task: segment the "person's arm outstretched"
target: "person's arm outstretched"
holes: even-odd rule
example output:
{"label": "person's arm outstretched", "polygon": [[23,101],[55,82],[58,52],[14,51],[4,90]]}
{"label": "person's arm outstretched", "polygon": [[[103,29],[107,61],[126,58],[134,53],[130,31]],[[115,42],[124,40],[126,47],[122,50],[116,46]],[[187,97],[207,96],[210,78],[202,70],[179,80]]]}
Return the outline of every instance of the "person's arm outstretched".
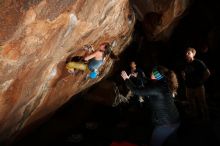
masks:
{"label": "person's arm outstretched", "polygon": [[129,77],[125,71],[122,71],[121,74],[121,76],[125,82],[127,86],[135,95],[142,96],[151,96],[156,95],[161,93],[157,90],[157,88],[146,87],[142,89],[138,88],[135,86],[134,85],[129,79]]}
{"label": "person's arm outstretched", "polygon": [[91,59],[96,57],[98,52],[97,51],[85,57],[84,60],[87,61]]}

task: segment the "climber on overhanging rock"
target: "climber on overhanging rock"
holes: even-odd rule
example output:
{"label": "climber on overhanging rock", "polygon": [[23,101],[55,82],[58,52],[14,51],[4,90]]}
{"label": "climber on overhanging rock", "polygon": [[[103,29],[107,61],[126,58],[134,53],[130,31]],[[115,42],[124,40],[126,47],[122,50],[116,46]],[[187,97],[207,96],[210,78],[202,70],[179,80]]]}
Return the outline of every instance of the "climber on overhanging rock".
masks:
{"label": "climber on overhanging rock", "polygon": [[[110,44],[106,42],[104,43],[102,43],[97,50],[90,54],[84,57],[80,56],[76,56],[72,58],[70,62],[67,62],[66,67],[69,73],[74,74],[75,70],[77,70],[88,71],[89,73],[88,77],[94,79],[98,76],[98,70],[100,67],[104,62],[105,57],[111,53],[111,51]],[[87,46],[86,46],[85,50],[91,50],[91,47]]]}

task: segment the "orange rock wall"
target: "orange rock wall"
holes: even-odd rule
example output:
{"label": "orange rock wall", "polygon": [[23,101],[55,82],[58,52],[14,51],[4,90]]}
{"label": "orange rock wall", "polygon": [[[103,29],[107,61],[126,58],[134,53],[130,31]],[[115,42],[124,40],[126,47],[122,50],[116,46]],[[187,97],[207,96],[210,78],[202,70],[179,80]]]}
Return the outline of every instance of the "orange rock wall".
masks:
{"label": "orange rock wall", "polygon": [[77,55],[82,55],[86,52],[81,48],[88,43],[95,48],[101,43],[105,41],[113,43],[113,51],[116,55],[120,53],[130,41],[135,21],[135,17],[128,0],[61,0],[0,0],[0,79],[0,140],[3,141],[19,134],[22,130],[33,122],[46,116],[50,113],[54,111],[65,103],[74,95],[101,80],[109,71],[113,63],[112,59],[108,58],[100,71],[101,73],[98,79],[93,80],[89,79],[85,81],[86,73],[80,72],[73,76],[68,73],[64,67],[66,59],[70,56]]}

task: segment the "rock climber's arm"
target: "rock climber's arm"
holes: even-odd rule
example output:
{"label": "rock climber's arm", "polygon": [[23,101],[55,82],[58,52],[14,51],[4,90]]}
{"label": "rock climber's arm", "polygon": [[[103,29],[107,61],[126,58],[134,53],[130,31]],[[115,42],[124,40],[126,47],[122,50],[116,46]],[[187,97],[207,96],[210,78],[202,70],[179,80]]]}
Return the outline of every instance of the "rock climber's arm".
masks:
{"label": "rock climber's arm", "polygon": [[84,60],[87,61],[91,59],[96,57],[98,52],[97,51],[85,57]]}

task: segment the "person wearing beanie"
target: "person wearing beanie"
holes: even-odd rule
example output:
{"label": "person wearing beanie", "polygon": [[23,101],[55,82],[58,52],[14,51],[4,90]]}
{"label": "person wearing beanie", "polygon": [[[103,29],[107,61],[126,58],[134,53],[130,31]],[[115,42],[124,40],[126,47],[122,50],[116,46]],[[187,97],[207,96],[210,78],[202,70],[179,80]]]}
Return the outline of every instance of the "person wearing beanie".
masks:
{"label": "person wearing beanie", "polygon": [[154,128],[151,137],[150,146],[162,146],[166,140],[170,135],[175,133],[178,128],[180,124],[179,112],[178,111],[173,98],[173,92],[176,92],[178,87],[178,83],[176,75],[174,72],[162,66],[158,66],[154,67],[151,73],[151,83],[148,83],[145,87],[141,89],[136,87],[129,78],[129,77],[125,71],[122,71],[121,74],[122,79],[124,80],[128,88],[136,95],[145,97],[146,103],[147,101],[152,114],[151,115],[152,123]]}

